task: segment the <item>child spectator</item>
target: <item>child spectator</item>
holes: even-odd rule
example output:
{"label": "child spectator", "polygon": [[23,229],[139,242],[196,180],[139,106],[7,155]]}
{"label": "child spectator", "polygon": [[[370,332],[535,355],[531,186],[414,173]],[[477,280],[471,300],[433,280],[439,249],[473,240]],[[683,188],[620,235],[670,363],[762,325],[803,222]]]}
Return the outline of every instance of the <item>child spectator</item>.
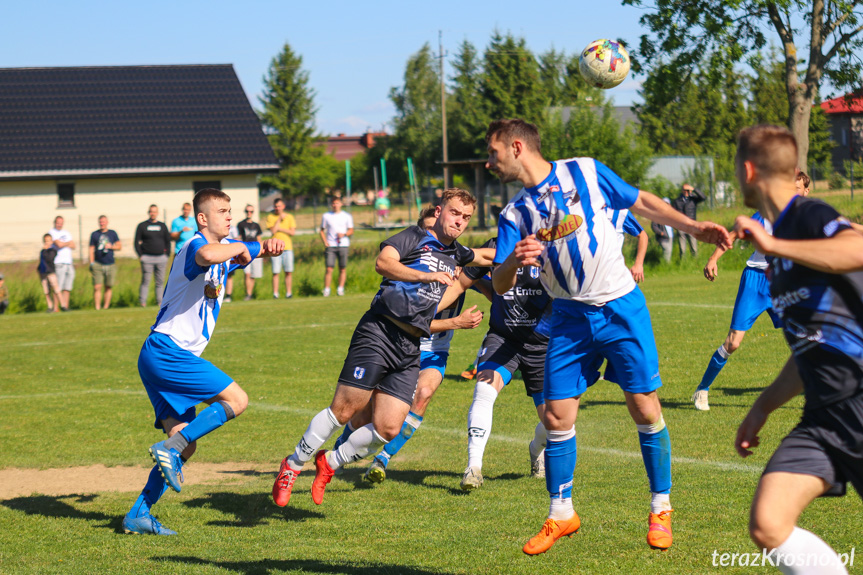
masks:
{"label": "child spectator", "polygon": [[[46,298],[47,308],[47,312],[57,312],[61,310],[58,279],[55,270],[55,258],[58,250],[54,247],[52,235],[46,233],[43,237],[43,248],[40,253],[40,259],[38,269],[40,276],[43,292]],[[53,303],[51,296],[51,292],[53,292]]]}

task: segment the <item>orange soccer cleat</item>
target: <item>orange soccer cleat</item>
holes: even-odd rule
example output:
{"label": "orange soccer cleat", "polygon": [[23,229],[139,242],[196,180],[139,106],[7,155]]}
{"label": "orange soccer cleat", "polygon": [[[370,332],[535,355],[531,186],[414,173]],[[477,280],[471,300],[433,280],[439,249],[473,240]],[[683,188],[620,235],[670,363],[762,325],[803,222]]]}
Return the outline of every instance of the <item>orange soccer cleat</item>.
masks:
{"label": "orange soccer cleat", "polygon": [[523,547],[523,552],[529,555],[536,555],[546,552],[560,538],[564,536],[571,536],[579,531],[581,522],[578,515],[575,512],[569,520],[555,520],[550,518],[546,520],[542,528],[538,534],[530,539]]}
{"label": "orange soccer cleat", "polygon": [[475,364],[470,364],[472,365],[460,374],[462,378],[467,380],[471,380],[475,377],[477,373],[477,369]]}
{"label": "orange soccer cleat", "polygon": [[311,493],[314,503],[318,505],[322,504],[324,492],[327,484],[330,482],[335,473],[327,462],[326,454],[326,450],[319,450],[315,457],[316,474],[311,487]]}
{"label": "orange soccer cleat", "polygon": [[657,514],[649,513],[649,530],[647,536],[647,542],[650,547],[656,549],[665,550],[671,547],[672,541],[671,519],[670,515],[673,510],[667,510]]}

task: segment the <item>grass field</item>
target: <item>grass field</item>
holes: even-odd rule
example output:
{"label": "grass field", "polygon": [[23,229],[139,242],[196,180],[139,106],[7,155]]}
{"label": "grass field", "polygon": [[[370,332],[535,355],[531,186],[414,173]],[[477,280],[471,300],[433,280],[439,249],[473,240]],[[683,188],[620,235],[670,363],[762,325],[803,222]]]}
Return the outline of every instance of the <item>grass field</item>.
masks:
{"label": "grass field", "polygon": [[[689,398],[711,354],[725,337],[740,272],[724,271],[715,284],[706,282],[694,263],[688,269],[649,274],[643,286],[653,318],[664,385],[660,392],[673,443],[675,545],[665,553],[650,550],[644,542],[649,497],[636,434],[617,387],[602,381],[587,392],[578,421],[579,456],[573,497],[584,526],[579,534],[538,557],[523,556],[520,546],[541,527],[549,506],[544,481],[529,478],[527,445],[536,421],[533,406],[516,380],[499,397],[484,466],[485,486],[467,495],[457,488],[466,460],[466,414],[474,386],[455,377],[472,359],[483,335],[483,328],[455,335],[447,377],[417,434],[391,464],[386,483],[372,488],[361,483],[362,466],[351,467],[329,486],[323,506],[314,506],[308,494],[313,472],[300,475],[289,507],[279,509],[268,496],[279,461],[292,450],[312,416],[329,403],[355,322],[369,305],[370,293],[327,299],[261,300],[227,304],[205,356],[235,378],[250,394],[250,407],[244,415],[201,440],[188,474],[199,464],[234,463],[218,482],[187,482],[180,494],[168,491],[153,512],[180,536],[165,538],[122,535],[120,521],[142,486],[151,465],[146,448],[160,437],[152,426],[152,411],[136,372],[136,356],[155,314],[155,308],[0,316],[0,409],[0,475],[19,469],[43,469],[72,483],[64,494],[34,493],[0,499],[0,573],[308,573],[366,575],[381,573],[416,575],[471,573],[741,573],[767,570],[713,566],[712,554],[753,552],[747,533],[748,506],[761,469],[778,442],[800,417],[801,398],[775,413],[762,434],[762,447],[747,461],[735,456],[732,443],[736,427],[761,388],[772,380],[788,354],[783,339],[762,316],[711,390],[711,412],[695,412]],[[844,498],[817,500],[799,521],[843,553],[861,544],[861,499],[853,492]],[[95,464],[131,471],[134,479],[107,491],[95,490],[81,467]]]}

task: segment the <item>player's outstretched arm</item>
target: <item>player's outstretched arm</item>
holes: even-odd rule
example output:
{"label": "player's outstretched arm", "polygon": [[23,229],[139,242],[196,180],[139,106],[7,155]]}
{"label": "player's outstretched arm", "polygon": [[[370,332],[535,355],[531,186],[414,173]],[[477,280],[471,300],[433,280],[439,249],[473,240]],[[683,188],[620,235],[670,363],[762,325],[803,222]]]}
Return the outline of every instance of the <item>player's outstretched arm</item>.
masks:
{"label": "player's outstretched arm", "polygon": [[522,267],[539,265],[538,258],[542,253],[542,244],[536,239],[535,235],[532,234],[516,243],[514,250],[492,273],[492,282],[495,292],[499,294],[505,293],[515,285],[517,277],[517,270]]}
{"label": "player's outstretched arm", "polygon": [[480,325],[483,318],[483,312],[477,309],[475,305],[463,311],[458,317],[446,319],[436,319],[432,321],[430,328],[430,333],[436,333],[458,329],[473,329]]}
{"label": "player's outstretched arm", "polygon": [[646,255],[649,239],[647,234],[643,229],[638,236],[638,240],[636,255],[634,263],[630,270],[631,275],[636,283],[640,283],[644,281],[644,262]]}
{"label": "player's outstretched arm", "polygon": [[[716,248],[709,258],[705,266],[703,271],[705,278],[712,282],[714,281],[718,274],[718,261],[724,254],[729,249],[724,246],[717,246]],[[738,237],[735,231],[730,232],[730,236],[732,243]]]}
{"label": "player's outstretched arm", "polygon": [[669,225],[678,230],[692,235],[699,241],[729,248],[732,244],[729,233],[723,226],[709,221],[696,221],[675,210],[660,198],[649,192],[640,190],[636,202],[629,208],[632,212],[659,224]]}
{"label": "player's outstretched arm", "polygon": [[261,245],[261,250],[258,257],[272,257],[281,255],[285,247],[284,241],[280,239],[270,238],[264,241],[260,241]]}
{"label": "player's outstretched arm", "polygon": [[231,242],[226,244],[216,243],[210,243],[203,246],[195,253],[195,260],[198,265],[204,267],[225,262],[233,259],[237,264],[244,265],[249,263],[252,259],[246,245],[242,242]]}
{"label": "player's outstretched arm", "polygon": [[382,249],[375,262],[375,271],[382,276],[395,281],[429,283],[438,282],[448,286],[453,285],[454,279],[451,273],[442,271],[434,272],[425,272],[408,267],[400,262],[400,254],[393,246],[387,245]]}
{"label": "player's outstretched arm", "polygon": [[459,297],[469,289],[473,285],[474,281],[465,274],[462,273],[454,283],[446,289],[439,303],[437,309],[442,310],[446,309],[453,305]]}
{"label": "player's outstretched arm", "polygon": [[496,249],[492,248],[474,248],[475,259],[468,266],[489,266],[493,265],[493,261]]}
{"label": "player's outstretched arm", "polygon": [[789,260],[820,272],[840,274],[863,270],[863,235],[851,229],[843,229],[830,238],[806,240],[788,240],[776,238],[767,234],[759,224],[750,218],[738,216],[734,225],[739,237],[751,242],[764,254]]}
{"label": "player's outstretched arm", "polygon": [[773,383],[764,390],[757,399],[739,427],[737,433],[735,441],[735,448],[741,457],[746,457],[752,454],[751,449],[757,447],[761,441],[757,435],[766,422],[769,415],[803,391],[803,383],[798,371],[793,356],[790,356],[785,365]]}

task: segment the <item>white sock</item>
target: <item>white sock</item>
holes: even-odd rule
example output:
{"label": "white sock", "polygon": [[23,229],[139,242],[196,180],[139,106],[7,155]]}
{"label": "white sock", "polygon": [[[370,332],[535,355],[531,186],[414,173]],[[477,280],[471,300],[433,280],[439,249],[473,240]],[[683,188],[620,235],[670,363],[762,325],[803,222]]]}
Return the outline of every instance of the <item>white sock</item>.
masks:
{"label": "white sock", "polygon": [[388,441],[378,434],[371,423],[358,429],[335,451],[331,451],[327,453],[327,460],[331,468],[335,470],[345,464],[357,461],[375,453]]}
{"label": "white sock", "polygon": [[474,398],[468,413],[468,467],[477,467],[481,469],[483,456],[490,434],[492,426],[494,402],[499,394],[490,383],[477,382],[474,393]]}
{"label": "white sock", "polygon": [[569,520],[574,514],[574,510],[572,500],[572,498],[561,498],[553,497],[550,501],[550,505],[549,518],[556,520]]}
{"label": "white sock", "polygon": [[781,572],[787,575],[805,574],[810,575],[822,575],[843,574],[847,575],[847,571],[842,564],[842,560],[830,546],[814,534],[799,527],[795,527],[789,537],[773,551],[770,552],[774,562]]}
{"label": "white sock", "polygon": [[651,492],[651,513],[658,514],[663,511],[667,511],[672,509],[670,502],[670,494],[666,493],[655,493]]}
{"label": "white sock", "polygon": [[305,462],[309,461],[313,456],[333,434],[337,430],[342,427],[329,407],[314,416],[300,441],[297,445],[294,452],[289,459],[289,465],[295,471],[299,472],[302,468]]}
{"label": "white sock", "polygon": [[547,432],[542,422],[539,422],[536,427],[534,439],[530,442],[529,447],[530,454],[532,459],[535,459],[541,455],[547,444]]}

